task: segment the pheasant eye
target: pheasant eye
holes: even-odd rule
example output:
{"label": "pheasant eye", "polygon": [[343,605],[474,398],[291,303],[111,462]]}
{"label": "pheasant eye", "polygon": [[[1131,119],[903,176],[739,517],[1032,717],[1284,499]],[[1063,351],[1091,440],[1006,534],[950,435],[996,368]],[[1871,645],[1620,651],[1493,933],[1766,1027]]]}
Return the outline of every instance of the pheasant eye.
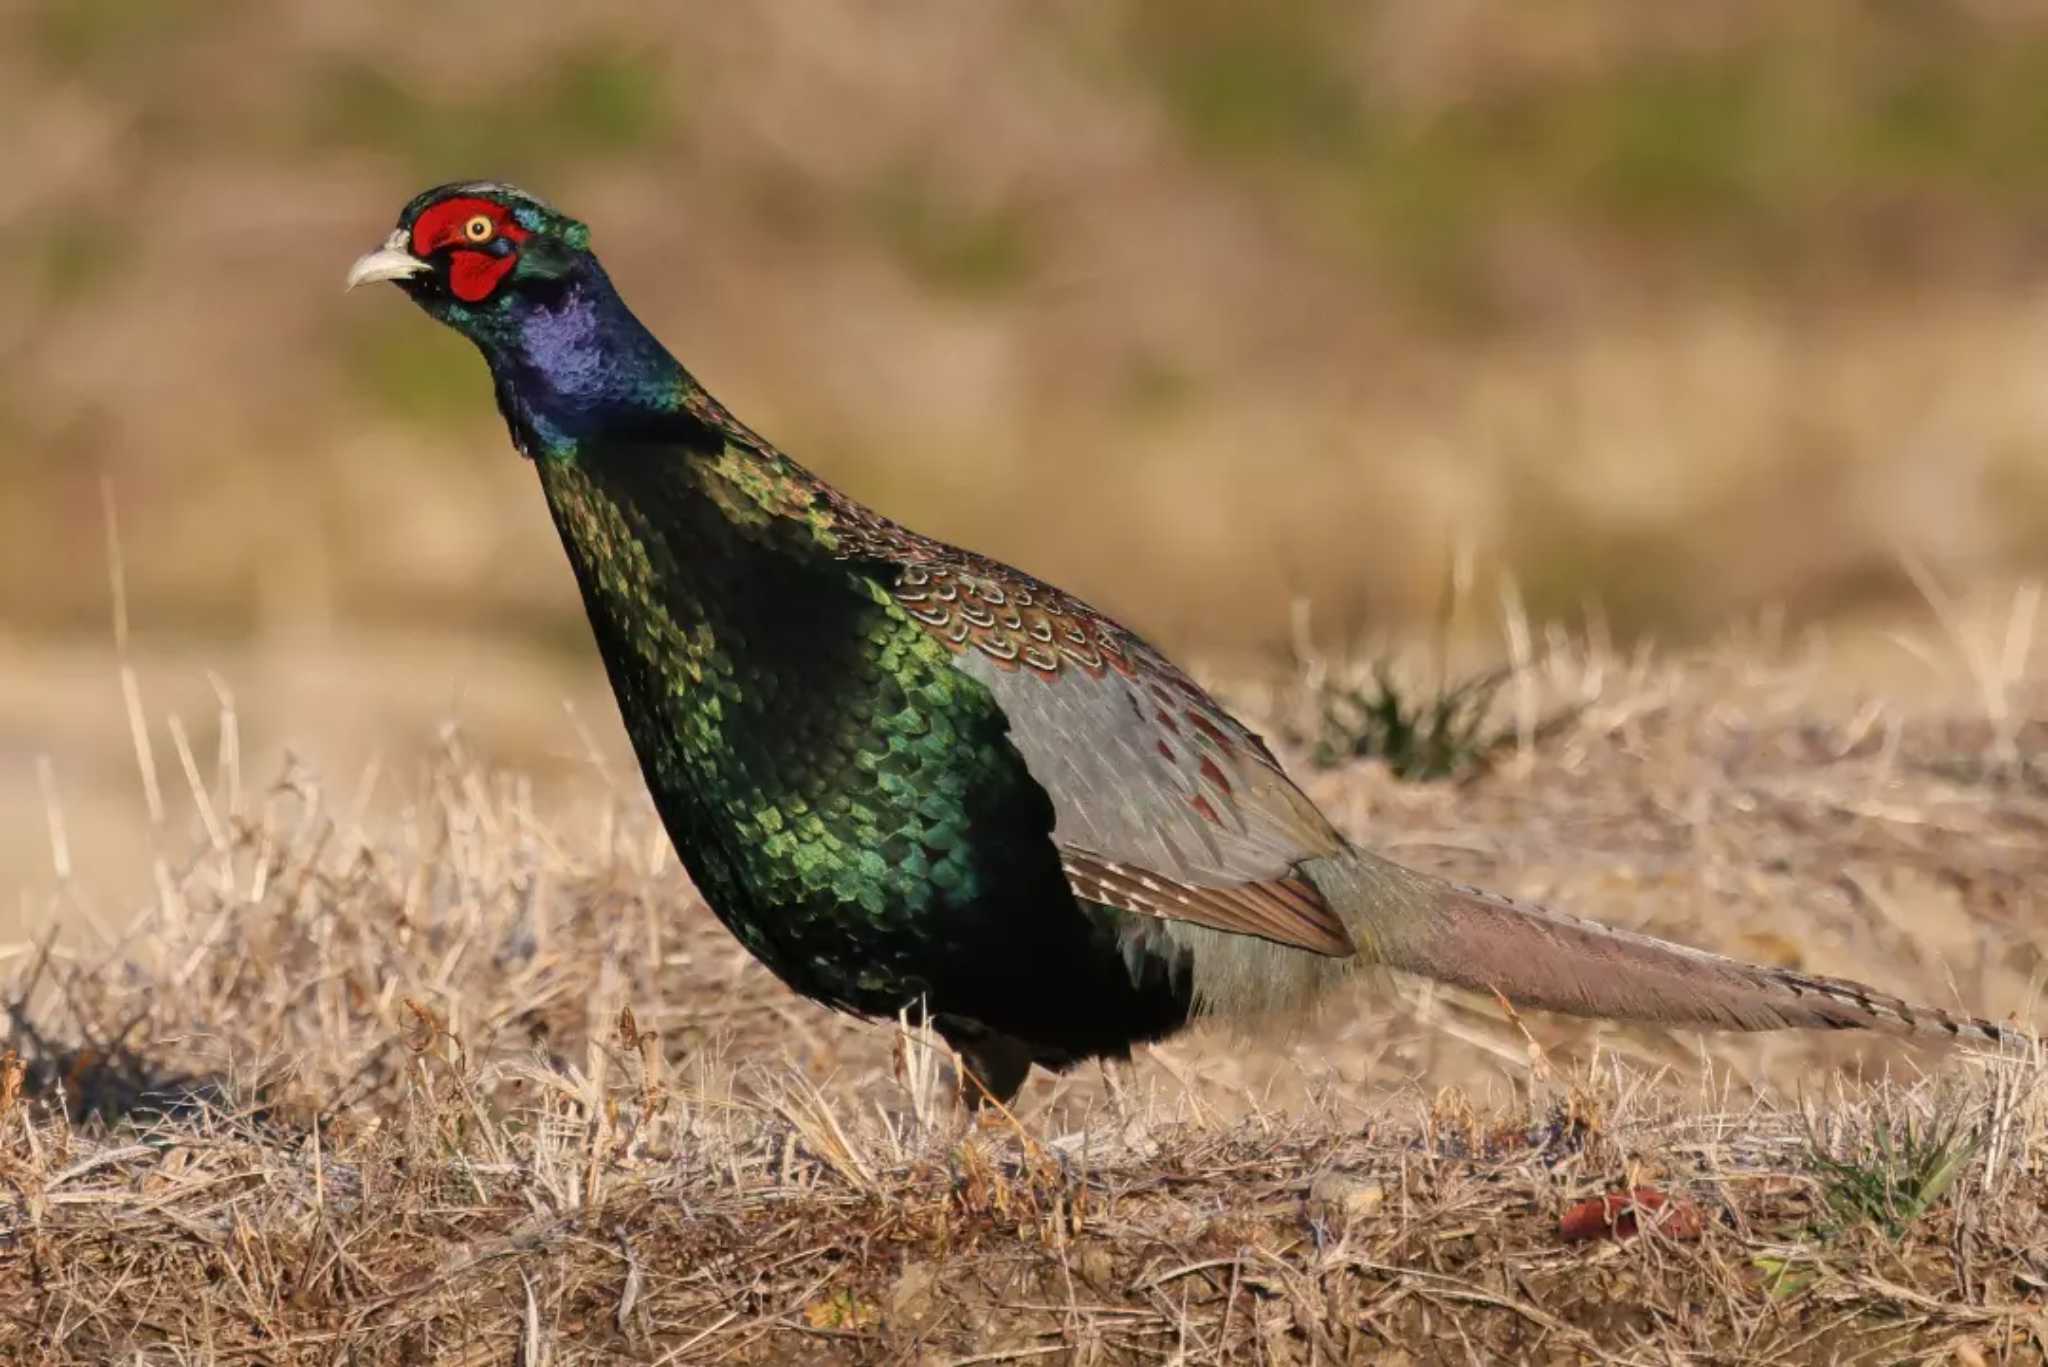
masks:
{"label": "pheasant eye", "polygon": [[495,234],[495,223],[486,215],[478,214],[468,219],[463,228],[464,236],[471,242],[482,243],[490,240]]}

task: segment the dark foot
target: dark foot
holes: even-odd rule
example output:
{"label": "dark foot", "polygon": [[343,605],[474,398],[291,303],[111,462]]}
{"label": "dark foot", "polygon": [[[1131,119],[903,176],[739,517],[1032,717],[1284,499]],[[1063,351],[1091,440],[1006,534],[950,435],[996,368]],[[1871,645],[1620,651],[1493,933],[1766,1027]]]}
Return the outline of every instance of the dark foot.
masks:
{"label": "dark foot", "polygon": [[939,1031],[959,1057],[961,1068],[961,1092],[969,1107],[978,1109],[992,1101],[1007,1107],[1019,1092],[1030,1071],[1032,1059],[1026,1045],[1016,1039],[986,1031],[978,1027],[957,1027],[941,1020],[938,1024]]}

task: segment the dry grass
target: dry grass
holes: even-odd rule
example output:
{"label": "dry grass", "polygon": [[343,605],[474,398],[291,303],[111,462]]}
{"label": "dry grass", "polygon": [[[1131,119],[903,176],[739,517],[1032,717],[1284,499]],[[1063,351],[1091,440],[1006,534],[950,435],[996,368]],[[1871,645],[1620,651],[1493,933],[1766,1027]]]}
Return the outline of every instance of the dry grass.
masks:
{"label": "dry grass", "polygon": [[[953,1106],[950,1065],[918,1030],[852,1022],[790,997],[696,903],[636,794],[552,823],[528,786],[451,746],[396,805],[358,803],[295,772],[266,788],[178,749],[196,811],[194,847],[164,863],[155,904],[131,927],[10,949],[16,1062],[0,1070],[0,1354],[75,1362],[1084,1361],[2038,1361],[2048,1329],[2048,1067],[2042,1058],[1920,1053],[1877,1039],[1694,1040],[1534,1017],[1419,989],[1357,994],[1297,1037],[1234,1046],[1211,1031],[1148,1052],[1111,1087],[1093,1071],[1031,1083],[1013,1118],[967,1128]],[[1343,823],[1407,858],[1718,947],[1861,975],[1890,987],[2025,1015],[2041,947],[2036,890],[2048,879],[2048,745],[2024,651],[1956,650],[1983,669],[1909,698],[1840,697],[1809,654],[1742,640],[1685,662],[1619,658],[1559,637],[1527,675],[1533,716],[1571,700],[1576,714],[1465,787],[1397,785],[1368,765],[1308,776]],[[1566,1242],[1587,1200],[1646,1188],[1671,1199],[1636,1239]],[[1240,693],[1283,736],[1314,712],[1298,680]],[[1943,1184],[1912,1177],[1902,1146],[1952,1127]],[[1988,687],[2007,722],[1977,722]]]}

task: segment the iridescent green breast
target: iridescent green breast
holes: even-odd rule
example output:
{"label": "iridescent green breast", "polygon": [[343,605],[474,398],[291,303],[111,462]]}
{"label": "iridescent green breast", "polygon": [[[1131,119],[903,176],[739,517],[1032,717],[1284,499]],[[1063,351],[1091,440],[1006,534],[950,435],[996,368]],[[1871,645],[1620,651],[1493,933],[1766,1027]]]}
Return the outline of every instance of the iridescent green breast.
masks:
{"label": "iridescent green breast", "polygon": [[800,991],[865,1012],[891,1012],[927,993],[949,995],[945,979],[1015,934],[1018,917],[1075,917],[1051,839],[1053,808],[1007,740],[1007,723],[985,687],[953,667],[947,654],[856,561],[837,560],[828,517],[777,503],[777,489],[746,486],[715,460],[644,448],[538,462],[549,503],[572,561],[623,715],[659,810],[702,894],[743,943]]}

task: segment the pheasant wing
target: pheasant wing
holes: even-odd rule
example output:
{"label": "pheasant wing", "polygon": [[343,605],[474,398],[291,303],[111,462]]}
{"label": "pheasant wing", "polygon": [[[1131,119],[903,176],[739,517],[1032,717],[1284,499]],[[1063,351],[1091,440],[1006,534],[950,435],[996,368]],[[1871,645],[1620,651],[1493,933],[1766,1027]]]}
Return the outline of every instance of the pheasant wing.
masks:
{"label": "pheasant wing", "polygon": [[1264,744],[1162,655],[1070,596],[992,561],[919,540],[901,561],[892,590],[901,607],[953,652],[956,666],[988,687],[1010,720],[1010,739],[1053,802],[1062,861],[1076,895],[1117,909],[1261,937],[1331,956],[1349,956],[1355,947],[1341,920],[1314,885],[1296,871],[1303,860],[1340,851],[1343,840],[1285,774]]}

